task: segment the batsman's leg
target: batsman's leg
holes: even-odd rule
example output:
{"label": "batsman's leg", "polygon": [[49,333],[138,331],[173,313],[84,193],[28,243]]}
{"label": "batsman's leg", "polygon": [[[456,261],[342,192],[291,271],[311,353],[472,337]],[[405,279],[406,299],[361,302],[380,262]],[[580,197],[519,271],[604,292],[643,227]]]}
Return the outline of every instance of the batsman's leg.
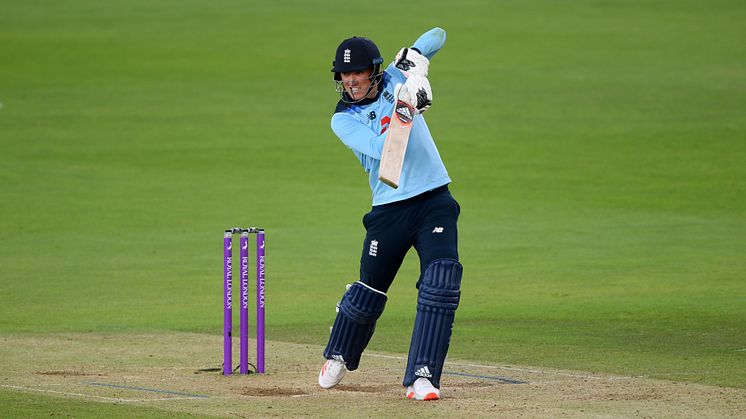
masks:
{"label": "batsman's leg", "polygon": [[319,375],[319,385],[324,388],[330,388],[338,384],[348,369],[353,370],[358,367],[361,355],[374,333],[376,321],[383,311],[387,297],[385,293],[391,284],[411,244],[411,238],[406,234],[409,229],[401,225],[402,214],[399,209],[374,207],[362,220],[366,230],[366,236],[362,250],[359,281],[351,285],[338,306],[338,311],[324,355],[327,360]]}
{"label": "batsman's leg", "polygon": [[371,338],[375,329],[375,323],[383,312],[387,298],[386,294],[360,282],[355,282],[347,291],[339,305],[339,311],[334,323],[329,341],[324,353],[324,358],[342,360],[348,370],[355,370],[358,366],[361,355]]}
{"label": "batsman's leg", "polygon": [[458,261],[451,259],[437,259],[430,263],[422,277],[419,286],[417,312],[403,383],[404,387],[409,387],[419,378],[427,378],[435,388],[440,388],[440,378],[449,346],[455,312],[459,304],[462,267]]}

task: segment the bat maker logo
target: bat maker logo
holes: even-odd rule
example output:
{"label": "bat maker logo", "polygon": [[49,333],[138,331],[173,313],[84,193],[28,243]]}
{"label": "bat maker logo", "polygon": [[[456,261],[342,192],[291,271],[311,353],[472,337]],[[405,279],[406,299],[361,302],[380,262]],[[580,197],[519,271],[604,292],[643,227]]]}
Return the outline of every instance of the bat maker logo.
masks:
{"label": "bat maker logo", "polygon": [[399,117],[403,123],[410,123],[413,118],[413,113],[411,108],[406,104],[400,101],[396,107],[396,113]]}

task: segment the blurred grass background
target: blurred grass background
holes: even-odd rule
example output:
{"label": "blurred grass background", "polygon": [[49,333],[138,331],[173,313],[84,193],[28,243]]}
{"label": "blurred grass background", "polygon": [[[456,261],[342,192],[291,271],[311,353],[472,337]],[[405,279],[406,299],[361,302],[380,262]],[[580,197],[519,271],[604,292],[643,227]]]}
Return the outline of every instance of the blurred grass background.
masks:
{"label": "blurred grass background", "polygon": [[[745,3],[738,1],[465,1],[458,7],[443,1],[348,3],[343,2],[139,1],[0,2],[0,334],[25,333],[179,330],[221,334],[221,230],[238,224],[267,227],[269,339],[324,345],[345,283],[356,280],[364,230],[360,220],[371,204],[367,178],[353,157],[328,128],[336,100],[329,70],[338,41],[354,34],[374,38],[387,60],[433,26],[446,28],[449,40],[430,65],[435,104],[426,117],[454,183],[450,189],[462,205],[460,250],[465,271],[462,302],[454,329],[451,356],[483,361],[627,374],[739,387],[746,387],[746,194],[746,94]],[[414,314],[418,265],[413,251],[400,272],[370,348],[406,353]]]}

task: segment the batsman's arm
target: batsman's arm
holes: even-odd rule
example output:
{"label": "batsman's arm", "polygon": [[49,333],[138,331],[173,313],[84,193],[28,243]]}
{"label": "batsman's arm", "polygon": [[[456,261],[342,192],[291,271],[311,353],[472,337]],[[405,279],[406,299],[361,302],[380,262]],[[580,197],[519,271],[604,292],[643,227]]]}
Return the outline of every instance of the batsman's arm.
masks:
{"label": "batsman's arm", "polygon": [[417,75],[427,77],[430,59],[443,47],[446,38],[446,34],[444,30],[440,28],[433,28],[420,36],[415,42],[413,46],[408,48],[402,48],[397,54],[391,66],[399,69],[404,78],[408,78],[412,75]]}
{"label": "batsman's arm", "polygon": [[441,28],[437,27],[422,34],[415,42],[412,47],[415,48],[424,56],[429,60],[444,46],[446,39],[446,31]]}
{"label": "batsman's arm", "polygon": [[374,131],[368,126],[362,123],[352,116],[344,113],[337,113],[332,117],[331,124],[331,128],[341,141],[349,148],[355,151],[378,160],[380,160],[385,138],[385,134],[379,134]]}

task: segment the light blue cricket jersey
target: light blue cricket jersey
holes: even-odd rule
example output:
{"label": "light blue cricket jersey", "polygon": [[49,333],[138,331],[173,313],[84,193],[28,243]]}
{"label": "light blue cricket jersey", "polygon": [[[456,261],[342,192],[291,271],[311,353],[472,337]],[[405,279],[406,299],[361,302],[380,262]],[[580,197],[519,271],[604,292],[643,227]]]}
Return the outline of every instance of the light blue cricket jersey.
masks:
{"label": "light blue cricket jersey", "polygon": [[[395,189],[378,180],[380,160],[388,126],[394,107],[394,90],[397,83],[405,83],[406,77],[392,64],[385,69],[379,92],[374,101],[363,105],[357,104],[346,104],[340,101],[331,120],[331,128],[344,144],[351,149],[369,175],[369,182],[372,192],[373,206],[404,200],[441,186],[451,182],[426,123],[422,115],[415,115],[404,161],[399,187]],[[439,28],[435,28],[420,36],[413,46],[430,60],[444,45],[446,37],[445,31]]]}

